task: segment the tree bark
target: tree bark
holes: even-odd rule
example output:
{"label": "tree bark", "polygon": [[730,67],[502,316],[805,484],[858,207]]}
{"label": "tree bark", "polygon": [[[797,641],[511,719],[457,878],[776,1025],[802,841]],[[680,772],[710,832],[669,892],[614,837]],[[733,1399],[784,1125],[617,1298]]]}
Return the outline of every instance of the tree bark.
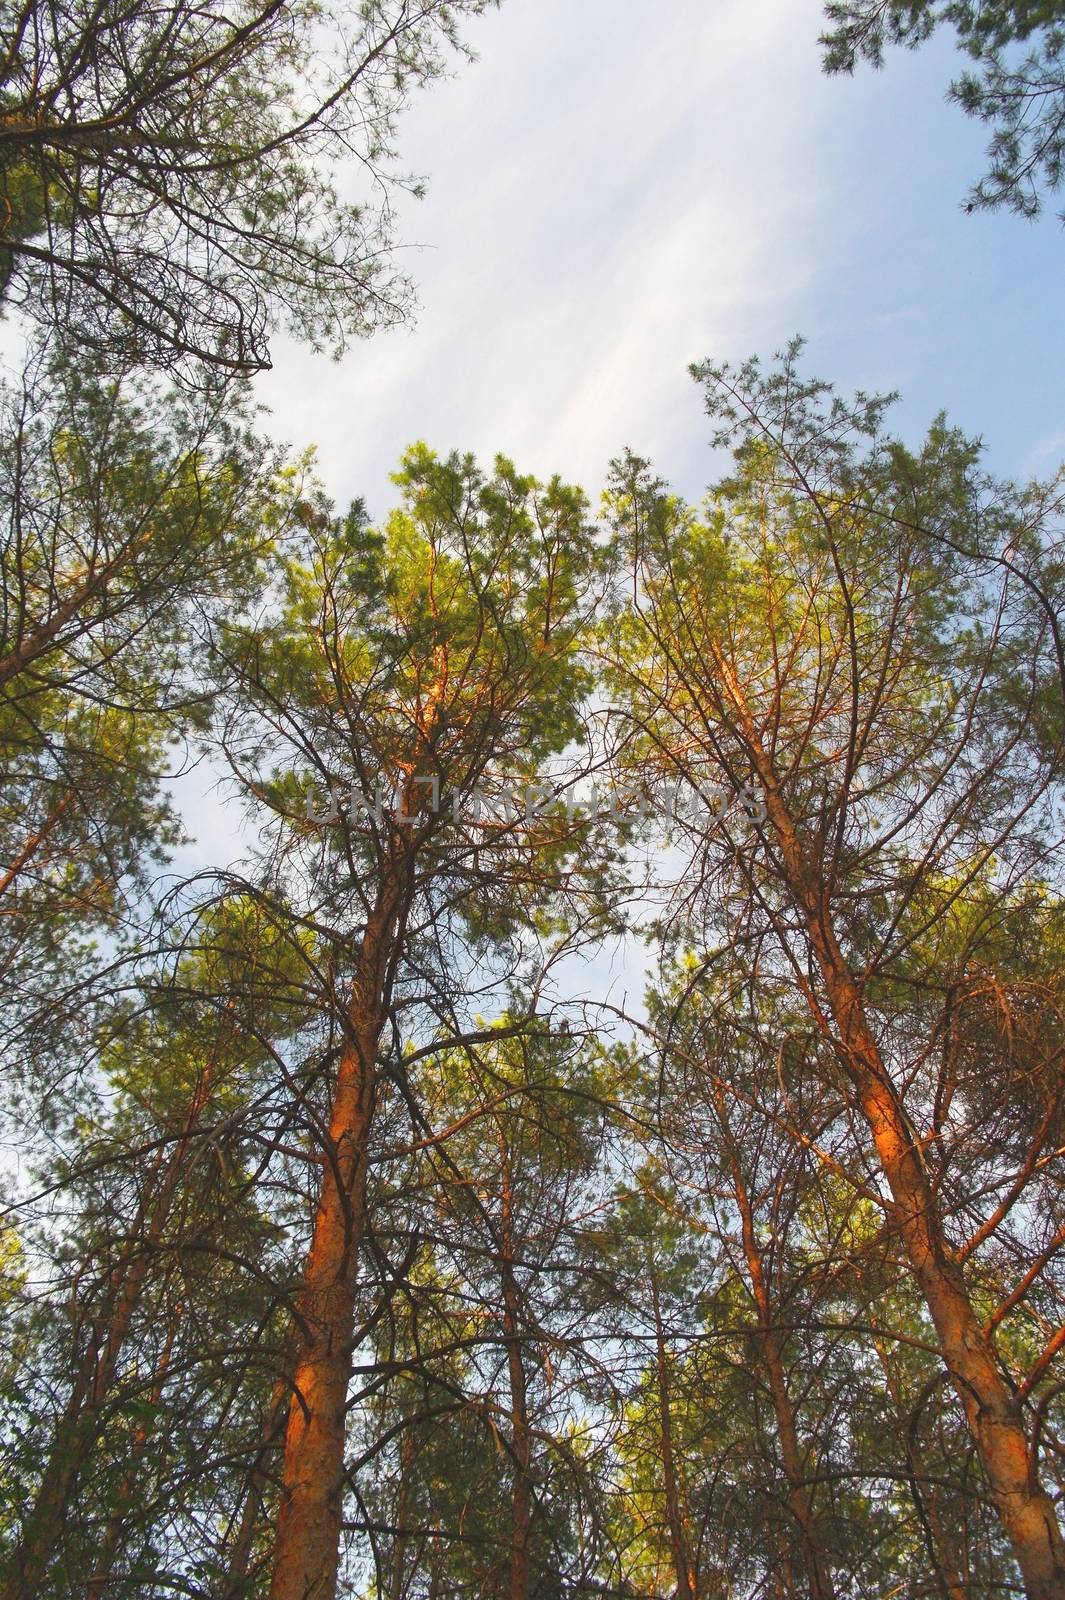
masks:
{"label": "tree bark", "polygon": [[719,649],[713,648],[714,663],[735,710],[735,724],[757,772],[769,823],[777,842],[784,882],[802,916],[823,983],[837,1053],[868,1127],[891,1196],[889,1217],[902,1243],[937,1332],[940,1347],[1022,1576],[1028,1600],[1065,1600],[1065,1545],[1052,1502],[1041,1486],[1029,1450],[1020,1404],[1000,1369],[993,1344],[974,1311],[960,1266],[952,1255],[927,1175],[922,1150],[882,1059],[866,1017],[861,993],[839,946],[828,899],[812,866],[780,789],[770,754],[766,751],[735,676]]}
{"label": "tree bark", "polygon": [[285,1440],[270,1600],[335,1600],[343,1501],[346,1404],[352,1368],[358,1257],[366,1227],[367,1146],[374,1110],[376,1048],[385,1022],[397,939],[405,915],[410,873],[393,860],[386,870],[361,943],[348,1016],[348,1036],[339,1062],[326,1144],[323,1177],[302,1288],[296,1306],[298,1348]]}

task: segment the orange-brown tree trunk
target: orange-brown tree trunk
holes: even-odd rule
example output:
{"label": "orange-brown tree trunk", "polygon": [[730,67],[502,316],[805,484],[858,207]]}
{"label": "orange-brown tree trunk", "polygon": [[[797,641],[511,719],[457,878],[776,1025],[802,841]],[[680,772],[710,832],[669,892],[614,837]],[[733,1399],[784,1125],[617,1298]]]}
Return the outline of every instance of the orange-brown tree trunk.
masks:
{"label": "orange-brown tree trunk", "polygon": [[296,1306],[298,1348],[286,1432],[269,1600],[335,1600],[343,1501],[346,1404],[352,1369],[358,1256],[365,1232],[367,1157],[374,1105],[376,1048],[386,1019],[397,935],[404,917],[410,872],[393,862],[383,875],[377,900],[364,932],[349,1007],[348,1034],[338,1067],[325,1151],[323,1175],[303,1284]]}
{"label": "orange-brown tree trunk", "polygon": [[1020,1406],[997,1361],[993,1343],[974,1311],[961,1269],[951,1254],[928,1179],[923,1154],[867,1022],[861,993],[839,946],[829,905],[780,790],[770,754],[765,750],[734,674],[717,649],[713,659],[735,709],[736,724],[757,772],[787,888],[802,916],[824,985],[834,1044],[869,1129],[891,1195],[889,1215],[923,1295],[938,1336],[943,1358],[962,1408],[1030,1600],[1065,1600],[1065,1544],[1052,1502],[1040,1484],[1029,1449]]}

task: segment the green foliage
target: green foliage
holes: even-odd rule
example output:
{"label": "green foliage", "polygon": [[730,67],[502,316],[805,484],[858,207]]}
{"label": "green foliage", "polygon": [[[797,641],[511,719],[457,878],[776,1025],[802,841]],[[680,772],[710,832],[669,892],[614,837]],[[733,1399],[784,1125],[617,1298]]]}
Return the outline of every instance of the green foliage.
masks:
{"label": "green foliage", "polygon": [[[459,20],[483,11],[490,0],[433,0],[419,6],[371,0],[349,7],[312,0],[208,7],[66,0],[47,15],[10,0],[3,6],[4,82],[0,111],[0,294],[110,363],[134,360],[165,368],[245,373],[269,366],[269,335],[279,323],[318,346],[340,351],[346,339],[398,321],[406,313],[411,287],[393,265],[389,192],[419,187],[396,170],[394,142],[399,115],[414,90],[441,76],[453,51],[462,51]],[[378,204],[342,199],[337,168],[347,156],[360,160]]]}
{"label": "green foliage", "polygon": [[852,72],[860,58],[881,67],[887,46],[920,47],[940,26],[954,27],[958,48],[976,64],[950,85],[949,97],[991,128],[987,173],[972,190],[965,209],[1005,207],[1030,219],[1040,214],[1045,196],[1061,187],[1065,147],[1062,115],[1065,102],[1065,6],[1058,0],[897,0],[830,0],[824,11],[831,26],[821,39],[827,72]]}
{"label": "green foliage", "polygon": [[[449,898],[471,938],[485,946],[548,909],[554,884],[589,828],[570,825],[563,808],[507,810],[501,798],[548,773],[550,760],[580,745],[592,675],[585,655],[607,560],[587,522],[584,496],[556,480],[542,486],[500,458],[488,477],[467,456],[440,460],[422,445],[409,452],[396,478],[403,500],[379,530],[371,528],[359,504],[339,518],[324,507],[307,515],[303,534],[289,541],[275,569],[277,609],[260,621],[228,625],[221,631],[217,665],[226,705],[218,739],[255,809],[264,800],[283,849],[315,854],[315,893],[330,897],[329,921],[338,924],[353,881],[378,872],[389,850],[415,850],[428,893]],[[334,825],[316,825],[310,787],[320,795],[333,788],[346,798]]]}
{"label": "green foliage", "polygon": [[249,428],[236,395],[174,396],[143,382],[100,379],[57,358],[28,373],[23,388],[4,393],[0,469],[8,507],[0,553],[0,745],[6,780],[0,811],[1,894],[6,904],[0,928],[0,954],[9,987],[34,967],[52,984],[84,958],[86,938],[102,930],[116,937],[127,910],[181,834],[177,817],[162,787],[163,776],[207,722],[211,694],[203,673],[203,647],[219,612],[239,612],[261,588],[271,550],[288,517],[295,486]]}
{"label": "green foliage", "polygon": [[[17,1252],[0,1283],[0,1546],[9,1574],[21,1571],[35,1528],[50,1534],[39,1593],[57,1600],[97,1569],[117,1595],[193,1592],[255,1600],[267,1586],[301,1285],[321,1175],[341,1147],[327,1130],[370,952],[381,959],[359,1213],[341,1587],[390,1600],[648,1598],[693,1583],[701,1600],[810,1593],[811,1545],[839,1595],[999,1593],[1016,1575],[928,1309],[906,1261],[837,1036],[806,910],[814,902],[860,985],[861,1003],[923,1162],[948,1251],[1041,1448],[1039,1473],[1056,1486],[1060,1309],[1063,939],[1056,817],[1063,753],[1059,485],[996,483],[974,443],[938,417],[916,447],[890,436],[886,398],[844,399],[801,373],[796,345],[775,365],[695,369],[729,467],[695,508],[631,454],[616,463],[598,528],[580,489],[415,446],[402,458],[392,513],[336,512],[309,473],[266,452],[221,391],[182,401],[86,378],[14,418],[3,469],[21,496],[5,551],[1,734],[15,774],[2,837],[13,865],[41,817],[4,930],[18,977],[8,1053],[34,1094]],[[197,741],[226,767],[254,835],[249,861],[164,892],[151,879],[177,834],[159,783],[173,740]],[[800,894],[764,807],[736,805],[681,821],[486,803],[540,781],[566,795],[591,773],[645,794],[659,777],[781,800],[794,824]],[[649,988],[638,1020],[587,999],[576,957],[625,924],[647,942]]]}

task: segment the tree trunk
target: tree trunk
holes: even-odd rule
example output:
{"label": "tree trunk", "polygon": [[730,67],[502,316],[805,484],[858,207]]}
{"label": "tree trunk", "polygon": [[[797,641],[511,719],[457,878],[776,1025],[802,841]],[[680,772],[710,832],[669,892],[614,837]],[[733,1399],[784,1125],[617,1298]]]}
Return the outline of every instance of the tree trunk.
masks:
{"label": "tree trunk", "polygon": [[2,1600],[33,1600],[43,1581],[50,1559],[60,1542],[62,1529],[98,1435],[100,1415],[113,1381],[152,1261],[170,1217],[195,1124],[207,1100],[213,1079],[210,1065],[204,1071],[187,1115],[184,1132],[169,1156],[158,1158],[154,1176],[157,1186],[143,1194],[135,1224],[136,1242],[112,1269],[105,1302],[94,1321],[85,1352],[78,1365],[68,1402],[58,1425],[40,1484],[2,1593]]}
{"label": "tree trunk", "polygon": [[400,872],[394,864],[387,870],[363,936],[348,1015],[349,1030],[338,1068],[325,1151],[323,1176],[303,1285],[296,1307],[298,1348],[286,1432],[270,1600],[335,1600],[343,1500],[346,1403],[352,1367],[358,1256],[365,1231],[367,1148],[374,1108],[374,1072],[376,1049],[386,1017],[397,935],[405,915],[410,869]]}
{"label": "tree trunk", "polygon": [[938,1335],[941,1350],[1022,1576],[1028,1600],[1065,1600],[1065,1545],[1051,1500],[1040,1485],[1028,1447],[1021,1409],[997,1362],[993,1344],[974,1311],[961,1270],[951,1253],[928,1179],[922,1153],[867,1022],[861,994],[838,944],[828,899],[812,869],[737,680],[717,648],[713,659],[735,708],[737,729],[756,768],[788,891],[801,912],[824,985],[835,1047],[870,1131],[891,1195],[889,1217],[904,1247]]}

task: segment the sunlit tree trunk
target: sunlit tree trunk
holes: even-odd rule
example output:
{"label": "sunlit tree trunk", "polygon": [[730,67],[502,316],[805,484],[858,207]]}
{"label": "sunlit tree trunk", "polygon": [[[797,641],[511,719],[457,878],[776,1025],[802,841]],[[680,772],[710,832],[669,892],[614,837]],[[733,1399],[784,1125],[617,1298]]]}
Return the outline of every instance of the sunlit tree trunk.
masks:
{"label": "sunlit tree trunk", "polygon": [[951,1254],[930,1186],[920,1145],[905,1113],[866,1018],[862,996],[839,945],[829,905],[780,790],[770,753],[765,749],[734,673],[716,647],[713,661],[734,710],[736,728],[756,769],[786,886],[802,917],[824,986],[832,1039],[869,1129],[891,1195],[890,1217],[922,1292],[938,1336],[943,1355],[1031,1600],[1061,1600],[1065,1595],[1065,1546],[1052,1502],[1039,1483],[1017,1398],[1003,1376],[992,1342],[974,1311],[961,1269]]}
{"label": "sunlit tree trunk", "polygon": [[332,1600],[336,1593],[343,1496],[346,1405],[352,1367],[358,1256],[365,1232],[367,1149],[374,1107],[374,1069],[377,1046],[386,1018],[397,936],[404,920],[411,879],[410,865],[392,860],[383,872],[375,906],[364,930],[349,1008],[347,1038],[339,1062],[324,1153],[323,1177],[303,1284],[296,1306],[298,1349],[286,1432],[270,1600]]}

